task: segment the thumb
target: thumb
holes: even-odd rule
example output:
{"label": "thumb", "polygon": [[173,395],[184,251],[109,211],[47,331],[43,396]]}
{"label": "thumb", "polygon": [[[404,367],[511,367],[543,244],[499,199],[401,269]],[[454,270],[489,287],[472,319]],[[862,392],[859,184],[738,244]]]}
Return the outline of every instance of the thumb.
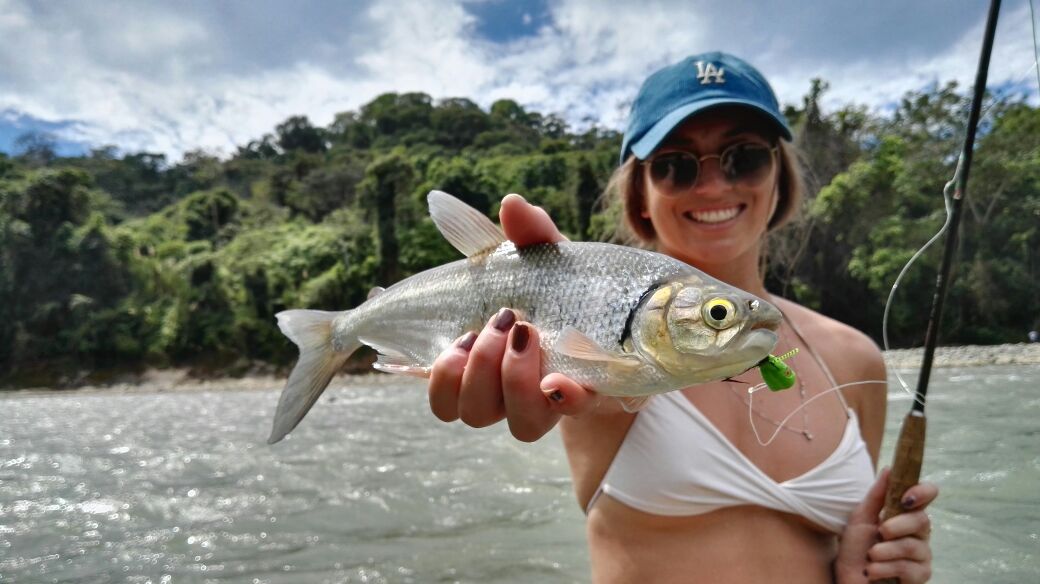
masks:
{"label": "thumb", "polygon": [[516,194],[509,194],[502,201],[500,211],[500,222],[507,238],[519,247],[543,243],[555,243],[566,239],[559,231],[545,210],[530,204],[522,197]]}
{"label": "thumb", "polygon": [[852,512],[849,517],[849,524],[862,523],[873,525],[878,523],[880,514],[884,506],[886,492],[890,470],[887,466],[879,474],[877,479],[866,495],[864,499]]}
{"label": "thumb", "polygon": [[549,402],[552,410],[560,414],[570,416],[577,416],[592,410],[599,402],[598,395],[594,392],[588,390],[570,378],[558,373],[551,373],[541,380],[540,387],[545,397]]}

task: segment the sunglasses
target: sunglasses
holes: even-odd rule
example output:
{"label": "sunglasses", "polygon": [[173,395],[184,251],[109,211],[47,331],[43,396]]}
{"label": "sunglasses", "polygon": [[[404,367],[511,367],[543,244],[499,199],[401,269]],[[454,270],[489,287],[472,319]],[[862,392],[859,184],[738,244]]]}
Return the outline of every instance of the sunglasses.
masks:
{"label": "sunglasses", "polygon": [[702,160],[717,158],[725,178],[732,184],[739,184],[747,186],[756,186],[773,173],[774,154],[778,151],[778,147],[755,142],[745,142],[732,145],[718,154],[710,154],[698,157],[692,153],[683,151],[672,151],[661,153],[640,163],[649,167],[650,177],[665,194],[677,195],[695,185],[700,175]]}

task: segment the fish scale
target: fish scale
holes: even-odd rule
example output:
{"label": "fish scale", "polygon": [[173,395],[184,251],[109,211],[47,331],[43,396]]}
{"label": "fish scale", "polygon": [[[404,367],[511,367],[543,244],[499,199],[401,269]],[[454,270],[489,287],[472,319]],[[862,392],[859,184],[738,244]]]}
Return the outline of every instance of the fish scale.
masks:
{"label": "fish scale", "polygon": [[[539,329],[544,371],[566,371],[581,382],[602,383],[605,372],[602,367],[590,367],[551,350],[559,334],[567,325],[576,328],[605,348],[621,350],[622,337],[631,313],[645,292],[659,282],[693,274],[692,268],[667,256],[609,244],[561,242],[557,244],[537,245],[518,250],[508,241],[488,254],[454,262],[414,276],[388,289],[349,313],[336,326],[337,332],[355,331],[358,337],[368,340],[384,340],[410,357],[416,366],[428,367],[451,342],[469,330],[479,331],[500,308],[510,307]],[[401,340],[419,322],[427,334],[412,345]]]}

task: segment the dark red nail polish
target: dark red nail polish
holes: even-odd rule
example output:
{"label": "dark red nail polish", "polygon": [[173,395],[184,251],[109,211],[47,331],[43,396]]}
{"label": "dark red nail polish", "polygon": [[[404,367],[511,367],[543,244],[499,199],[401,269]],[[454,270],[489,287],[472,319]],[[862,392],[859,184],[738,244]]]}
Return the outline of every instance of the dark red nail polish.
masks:
{"label": "dark red nail polish", "polygon": [[529,329],[527,325],[518,323],[513,328],[512,349],[513,347],[514,352],[520,353],[524,351],[527,347],[530,335]]}
{"label": "dark red nail polish", "polygon": [[550,399],[558,403],[563,401],[564,397],[562,393],[559,389],[554,389],[552,390],[544,390],[545,395]]}
{"label": "dark red nail polish", "polygon": [[478,336],[473,332],[469,331],[458,340],[456,344],[457,347],[465,351],[470,351],[472,348]]}
{"label": "dark red nail polish", "polygon": [[907,496],[902,500],[901,504],[904,509],[909,509],[913,507],[916,502],[915,497],[911,496]]}
{"label": "dark red nail polish", "polygon": [[863,571],[863,575],[866,577],[869,577],[867,569],[864,569]]}
{"label": "dark red nail polish", "polygon": [[494,328],[502,332],[506,332],[513,326],[516,321],[516,317],[514,312],[507,308],[503,308],[498,313],[493,324]]}

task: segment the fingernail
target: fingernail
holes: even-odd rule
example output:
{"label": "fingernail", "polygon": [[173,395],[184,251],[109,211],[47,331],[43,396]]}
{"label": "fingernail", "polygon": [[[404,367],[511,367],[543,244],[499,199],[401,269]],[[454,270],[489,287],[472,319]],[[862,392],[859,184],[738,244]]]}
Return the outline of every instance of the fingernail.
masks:
{"label": "fingernail", "polygon": [[457,347],[467,352],[471,350],[477,338],[477,336],[474,332],[470,331],[460,337],[456,344]]}
{"label": "fingernail", "polygon": [[902,507],[905,509],[909,509],[913,507],[916,502],[915,497],[911,496],[906,496],[901,502]]}
{"label": "fingernail", "polygon": [[549,390],[543,390],[543,393],[550,399],[558,403],[563,401],[564,397],[562,393],[559,389],[551,389]]}
{"label": "fingernail", "polygon": [[514,326],[512,344],[514,352],[521,353],[526,349],[529,339],[530,334],[527,325],[519,323]]}
{"label": "fingernail", "polygon": [[506,307],[500,310],[495,318],[493,325],[496,329],[502,332],[507,332],[513,325],[516,321],[516,317],[514,312]]}

